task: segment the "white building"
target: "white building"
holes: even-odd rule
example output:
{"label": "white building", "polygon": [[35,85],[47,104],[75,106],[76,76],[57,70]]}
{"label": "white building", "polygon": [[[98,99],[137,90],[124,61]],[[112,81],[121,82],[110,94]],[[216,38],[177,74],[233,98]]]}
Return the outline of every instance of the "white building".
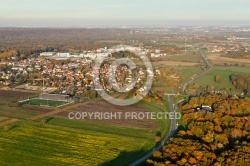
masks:
{"label": "white building", "polygon": [[55,55],[57,53],[53,52],[44,52],[39,54],[41,55],[39,56],[50,57],[51,57]]}

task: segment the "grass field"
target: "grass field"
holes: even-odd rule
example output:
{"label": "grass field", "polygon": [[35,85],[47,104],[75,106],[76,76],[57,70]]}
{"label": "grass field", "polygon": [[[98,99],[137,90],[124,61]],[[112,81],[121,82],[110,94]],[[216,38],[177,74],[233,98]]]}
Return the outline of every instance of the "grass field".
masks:
{"label": "grass field", "polygon": [[189,80],[191,79],[189,78],[195,75],[195,74],[199,74],[203,72],[203,71],[200,67],[194,66],[180,66],[176,67],[173,67],[174,71],[178,73],[182,78],[183,76],[183,82],[185,82]]}
{"label": "grass field", "polygon": [[107,133],[99,131],[94,131],[53,125],[49,124],[43,125],[36,122],[22,121],[21,123],[13,125],[9,131],[5,131],[5,128],[0,128],[0,165],[75,165],[87,165],[85,166],[93,165],[122,165],[120,164],[126,165],[143,154],[151,148],[155,143],[153,139],[143,137],[137,137],[138,133],[135,132],[134,135],[124,133],[124,135]]}
{"label": "grass field", "polygon": [[55,107],[59,107],[63,105],[69,104],[69,102],[63,101],[58,101],[50,100],[40,99],[34,98],[36,99],[30,99],[24,104],[27,104],[36,106],[40,106]]}
{"label": "grass field", "polygon": [[[213,86],[217,89],[221,89],[225,88],[229,89],[230,88],[235,89],[231,83],[229,77],[232,74],[250,74],[250,68],[246,67],[214,67],[212,71],[201,77],[198,79],[199,80],[193,81],[203,87],[205,87],[208,85]],[[216,75],[220,76],[222,80],[221,83],[216,83],[214,80],[214,78]]]}
{"label": "grass field", "polygon": [[191,52],[184,53],[186,54],[172,56],[168,59],[171,61],[175,61],[186,62],[199,63],[203,62],[203,59],[202,58],[199,54],[195,53],[197,54],[193,54],[193,52],[189,51]]}

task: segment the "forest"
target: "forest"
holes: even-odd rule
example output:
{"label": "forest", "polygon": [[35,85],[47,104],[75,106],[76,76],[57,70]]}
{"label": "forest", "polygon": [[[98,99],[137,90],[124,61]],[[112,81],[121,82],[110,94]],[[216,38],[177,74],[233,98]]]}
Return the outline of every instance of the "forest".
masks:
{"label": "forest", "polygon": [[240,89],[247,92],[250,90],[250,75],[231,75],[230,78],[231,82],[236,89]]}
{"label": "forest", "polygon": [[[168,165],[173,165],[188,166],[195,165],[199,166],[210,165],[218,166],[241,165],[248,165],[250,161],[250,100],[249,98],[239,98],[235,96],[229,98],[218,94],[206,94],[190,98],[188,102],[182,107],[183,111],[182,124],[179,125],[179,130],[175,137],[168,142],[161,151],[155,151],[152,158],[146,161],[147,165],[161,166]],[[203,104],[211,106],[214,112],[208,112],[204,110],[197,111],[199,110],[195,109]]]}

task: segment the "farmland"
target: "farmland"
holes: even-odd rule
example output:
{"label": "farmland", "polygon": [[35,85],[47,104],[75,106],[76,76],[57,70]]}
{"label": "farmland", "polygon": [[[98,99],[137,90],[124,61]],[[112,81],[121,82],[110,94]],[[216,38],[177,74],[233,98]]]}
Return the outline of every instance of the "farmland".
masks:
{"label": "farmland", "polygon": [[77,165],[89,165],[112,164],[116,165],[120,163],[128,164],[132,160],[143,154],[154,145],[154,141],[148,138],[128,136],[129,135],[120,135],[101,132],[58,126],[48,124],[44,125],[34,122],[22,121],[21,123],[13,125],[10,131],[5,131],[5,128],[0,128],[0,157],[0,165],[7,165],[11,160],[11,165],[17,165],[21,163],[24,165],[68,165],[72,164]]}
{"label": "farmland", "polygon": [[241,66],[241,65],[244,66],[248,66],[249,68],[250,64],[250,60],[248,59],[241,59],[224,57],[219,54],[213,54],[215,53],[211,54],[212,53],[208,54],[208,59],[215,65],[223,65],[227,64]]}
{"label": "farmland", "polygon": [[18,101],[21,100],[33,97],[37,95],[37,93],[25,92],[16,91],[10,90],[0,90],[0,116],[3,116],[13,118],[25,119],[39,114],[51,111],[51,108],[35,107],[27,105],[21,106],[18,105]]}
{"label": "farmland", "polygon": [[11,103],[9,102],[16,103],[17,99],[18,100],[26,99],[30,97],[37,96],[38,94],[34,92],[24,92],[12,90],[0,90],[0,102],[3,103],[7,103],[5,102]]}
{"label": "farmland", "polygon": [[130,106],[124,107],[111,105],[110,103],[102,100],[98,102],[98,106],[96,103],[88,103],[84,105],[78,107],[74,109],[71,109],[68,111],[62,112],[58,114],[57,115],[61,117],[68,118],[68,116],[69,112],[78,112],[97,113],[101,113],[108,112],[110,113],[123,112],[123,114],[120,119],[90,119],[90,117],[85,117],[87,118],[82,119],[82,121],[93,122],[100,123],[109,124],[117,126],[120,126],[132,128],[140,128],[144,129],[153,130],[160,128],[159,127],[153,120],[143,119],[127,119],[124,117],[126,112],[128,113],[133,112],[148,112],[148,109],[145,108],[137,104]]}
{"label": "farmland", "polygon": [[[0,113],[0,165],[8,165],[11,160],[11,165],[17,165],[21,163],[25,165],[111,165],[126,165],[146,154],[157,143],[156,138],[156,134],[161,133],[163,137],[168,131],[169,121],[165,120],[130,120],[129,122],[123,121],[112,121],[70,120],[66,117],[68,111],[86,111],[90,110],[95,111],[109,110],[109,111],[129,111],[131,107],[125,107],[121,110],[120,107],[113,106],[103,101],[99,101],[97,106],[96,101],[84,103],[80,103],[73,105],[63,107],[60,113],[53,115],[46,115],[53,112],[61,109],[56,109],[27,105],[18,106],[13,103],[17,103],[20,97],[16,97],[12,100],[8,102],[8,96],[5,96],[5,106],[1,106]],[[161,111],[166,107],[162,104],[155,108],[156,103],[146,104],[148,103],[141,103],[132,107],[132,111],[143,111],[150,110],[156,112]],[[28,95],[24,97],[29,98],[29,95],[17,92],[19,96]],[[16,91],[11,91],[14,97]],[[40,118],[31,119],[39,116]]]}

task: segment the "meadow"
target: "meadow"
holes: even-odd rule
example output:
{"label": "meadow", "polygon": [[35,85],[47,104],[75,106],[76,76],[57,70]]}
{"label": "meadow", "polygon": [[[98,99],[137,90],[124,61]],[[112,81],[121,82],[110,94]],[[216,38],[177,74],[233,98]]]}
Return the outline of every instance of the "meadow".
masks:
{"label": "meadow", "polygon": [[[235,74],[249,74],[250,72],[248,67],[237,67],[232,66],[228,67],[214,67],[212,71],[211,71],[205,75],[204,75],[198,79],[194,81],[194,82],[203,87],[204,87],[208,86],[206,85],[213,86],[217,89],[221,89],[225,88],[227,89],[232,88],[230,89],[235,89],[230,81],[230,75]],[[214,79],[214,78],[216,75],[221,77],[221,82],[219,83],[215,82]]]}

